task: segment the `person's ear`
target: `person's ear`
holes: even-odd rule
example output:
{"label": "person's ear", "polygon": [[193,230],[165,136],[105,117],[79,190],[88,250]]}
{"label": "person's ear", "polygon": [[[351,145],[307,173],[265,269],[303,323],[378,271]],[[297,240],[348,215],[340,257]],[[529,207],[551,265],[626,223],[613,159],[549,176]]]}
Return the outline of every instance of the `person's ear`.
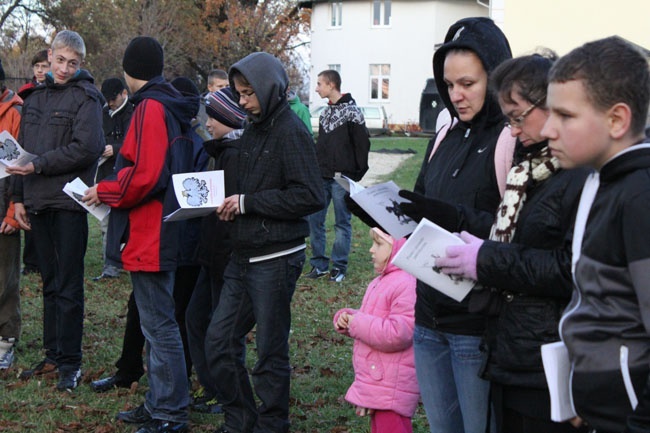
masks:
{"label": "person's ear", "polygon": [[608,126],[611,138],[619,139],[625,136],[630,130],[632,122],[632,109],[626,104],[621,102],[612,106],[608,111]]}

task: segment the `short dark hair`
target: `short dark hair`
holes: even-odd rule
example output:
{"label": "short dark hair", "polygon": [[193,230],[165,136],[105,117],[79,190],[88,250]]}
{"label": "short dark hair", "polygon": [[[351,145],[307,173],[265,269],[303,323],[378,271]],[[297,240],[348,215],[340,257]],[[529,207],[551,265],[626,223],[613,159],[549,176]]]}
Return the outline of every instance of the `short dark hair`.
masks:
{"label": "short dark hair", "polygon": [[557,59],[557,54],[551,50],[545,49],[543,51],[530,55],[526,55],[506,60],[500,64],[495,68],[490,76],[490,88],[492,92],[506,102],[513,103],[512,96],[513,89],[516,90],[520,97],[532,104],[536,103],[540,103],[546,98],[548,83],[548,73],[554,63]]}
{"label": "short dark hair", "polygon": [[341,78],[339,73],[335,70],[329,69],[330,70],[325,70],[319,73],[318,76],[321,77],[321,76],[325,78],[329,83],[332,83],[337,91],[340,91],[341,85]]}
{"label": "short dark hair", "polygon": [[[234,70],[231,74],[232,81],[243,86],[251,86],[251,85],[247,78],[238,70]],[[237,94],[238,97],[238,92],[236,92],[236,89],[233,89]]]}
{"label": "short dark hair", "polygon": [[31,61],[31,65],[32,67],[37,63],[43,62],[44,61],[48,61],[48,51],[49,50],[45,49],[36,53],[33,57]]}
{"label": "short dark hair", "polygon": [[650,99],[650,74],[648,62],[639,49],[617,35],[587,43],[573,50],[558,60],[549,72],[549,83],[557,82],[562,83],[575,80],[582,81],[587,98],[597,108],[601,110],[607,110],[617,103],[624,103],[628,105],[632,112],[631,132],[635,134],[643,133],[645,127]]}

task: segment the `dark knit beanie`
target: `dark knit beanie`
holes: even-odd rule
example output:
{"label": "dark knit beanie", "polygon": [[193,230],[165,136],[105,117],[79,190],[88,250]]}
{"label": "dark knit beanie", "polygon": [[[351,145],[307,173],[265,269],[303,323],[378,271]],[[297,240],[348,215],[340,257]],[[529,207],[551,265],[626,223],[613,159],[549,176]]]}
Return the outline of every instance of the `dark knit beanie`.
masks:
{"label": "dark knit beanie", "polygon": [[132,38],[125,51],[122,64],[123,70],[130,76],[136,79],[148,81],[155,77],[162,75],[164,62],[163,48],[156,39],[144,36]]}
{"label": "dark knit beanie", "polygon": [[2,62],[0,59],[0,82],[4,82],[5,78],[5,72],[2,66]]}
{"label": "dark knit beanie", "polygon": [[205,98],[206,112],[210,117],[227,126],[234,129],[241,129],[243,125],[246,114],[236,101],[229,86],[208,94]]}
{"label": "dark knit beanie", "polygon": [[111,101],[125,89],[123,82],[118,78],[107,78],[102,84],[101,88],[101,92],[104,97],[106,101]]}

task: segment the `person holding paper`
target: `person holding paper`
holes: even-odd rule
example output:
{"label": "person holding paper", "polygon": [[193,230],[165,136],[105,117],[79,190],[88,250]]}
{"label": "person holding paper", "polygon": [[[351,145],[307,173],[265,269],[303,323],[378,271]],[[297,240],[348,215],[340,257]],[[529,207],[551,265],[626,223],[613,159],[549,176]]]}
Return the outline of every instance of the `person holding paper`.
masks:
{"label": "person holding paper", "polygon": [[[487,315],[488,323],[485,337],[488,359],[482,376],[491,381],[491,400],[498,432],[509,433],[529,432],[552,433],[569,433],[578,431],[570,424],[551,422],[549,394],[541,358],[540,345],[559,340],[557,328],[561,313],[570,299],[572,288],[570,275],[572,227],[581,187],[587,175],[586,170],[561,170],[559,159],[552,157],[548,142],[540,133],[550,113],[546,106],[548,72],[556,58],[553,52],[519,57],[505,61],[492,72],[490,84],[498,99],[502,111],[507,116],[511,134],[517,141],[514,165],[508,174],[505,193],[492,224],[489,239],[484,241],[468,233],[482,233],[483,225],[470,208],[459,207],[461,236],[466,245],[447,247],[447,256],[435,261],[445,274],[460,275],[477,280],[479,284],[469,295],[469,310]],[[438,207],[451,205],[442,203]]]}
{"label": "person holding paper", "polygon": [[355,379],[344,398],[356,407],[357,416],[370,416],[371,433],[413,433],[411,420],[419,401],[419,391],[416,377],[413,347],[415,289],[416,279],[390,262],[405,242],[404,238],[396,239],[376,228],[371,228],[370,233],[373,242],[370,250],[373,266],[377,277],[369,283],[360,309],[342,308],[333,317],[334,328],[338,333],[354,339],[353,360]]}
{"label": "person holding paper", "polygon": [[46,357],[32,368],[23,371],[20,377],[27,378],[59,369],[57,390],[70,391],[79,386],[81,375],[83,322],[84,310],[84,260],[88,237],[87,212],[63,191],[65,184],[78,177],[87,184],[91,184],[97,165],[97,161],[104,148],[104,137],[102,131],[102,98],[89,72],[81,68],[86,54],[85,42],[77,32],[65,30],[56,34],[48,53],[51,69],[47,75],[45,85],[36,87],[24,103],[18,141],[27,152],[38,156],[25,166],[8,168],[6,172],[16,175],[13,198],[15,203],[16,219],[24,230],[32,230],[43,284],[43,342]]}
{"label": "person holding paper", "polygon": [[572,272],[575,285],[572,298],[560,322],[560,331],[572,364],[571,388],[573,405],[579,417],[592,429],[598,432],[649,433],[650,429],[650,245],[648,237],[650,230],[650,140],[644,134],[650,100],[650,75],[646,56],[639,49],[620,37],[610,37],[582,45],[560,59],[550,71],[548,101],[550,116],[541,133],[548,138],[553,154],[564,168],[586,166],[595,169],[585,183],[575,223]]}
{"label": "person holding paper", "polygon": [[[437,88],[453,120],[445,126],[429,144],[413,193],[404,190],[399,193],[412,201],[409,206],[401,205],[404,212],[417,221],[427,214],[429,199],[437,199],[481,210],[493,215],[500,200],[500,181],[504,184],[515,141],[505,126],[505,117],[501,112],[496,99],[488,91],[488,76],[497,65],[511,57],[509,43],[500,29],[488,18],[464,18],[449,28],[445,42],[434,54],[433,67]],[[416,367],[423,402],[432,433],[484,433],[488,424],[489,402],[489,382],[478,376],[486,354],[480,350],[481,337],[485,330],[485,318],[478,314],[469,312],[466,300],[460,303],[418,280],[415,313],[416,326],[414,336]],[[438,218],[432,220],[450,231],[457,231],[456,213],[452,213],[451,224],[441,223]],[[490,228],[488,221],[484,233]]]}

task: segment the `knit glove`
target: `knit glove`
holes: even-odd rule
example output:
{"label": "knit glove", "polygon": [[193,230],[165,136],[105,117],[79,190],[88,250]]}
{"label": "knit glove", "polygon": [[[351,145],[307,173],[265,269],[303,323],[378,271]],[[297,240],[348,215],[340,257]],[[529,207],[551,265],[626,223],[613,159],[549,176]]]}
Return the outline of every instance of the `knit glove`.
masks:
{"label": "knit glove", "polygon": [[457,231],[460,217],[458,209],[453,205],[441,200],[426,197],[420,194],[406,190],[400,190],[399,195],[411,202],[401,202],[400,206],[403,212],[418,223],[422,218],[426,218],[449,231]]}
{"label": "knit glove", "polygon": [[474,236],[467,232],[463,231],[460,235],[461,240],[465,241],[465,245],[457,245],[446,247],[446,257],[438,258],[436,260],[435,266],[440,268],[443,273],[450,275],[460,276],[474,280],[477,280],[477,258],[479,250],[484,241]]}

